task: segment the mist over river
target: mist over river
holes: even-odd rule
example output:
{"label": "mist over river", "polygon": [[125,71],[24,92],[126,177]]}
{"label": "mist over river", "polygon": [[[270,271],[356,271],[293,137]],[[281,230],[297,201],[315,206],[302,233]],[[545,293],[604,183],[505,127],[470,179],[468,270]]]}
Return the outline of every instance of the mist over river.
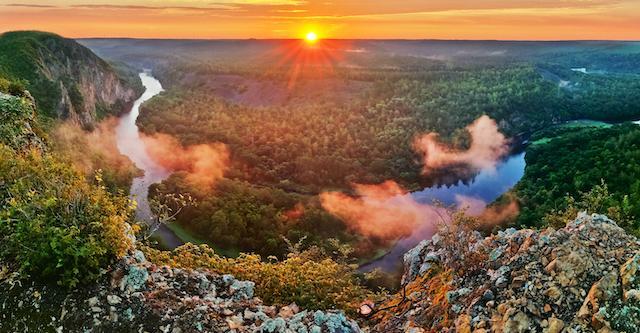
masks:
{"label": "mist over river", "polygon": [[[151,224],[154,217],[149,204],[148,198],[149,188],[152,184],[161,182],[170,176],[171,171],[166,169],[154,161],[149,155],[145,147],[145,144],[141,137],[136,121],[139,115],[141,105],[163,91],[161,83],[147,72],[138,74],[146,91],[135,101],[130,112],[121,117],[116,128],[116,138],[118,150],[135,164],[135,166],[143,171],[144,175],[134,179],[130,191],[130,197],[137,201],[136,218]],[[170,248],[176,248],[184,243],[169,229],[163,225],[156,231],[155,236],[159,238],[163,245]]]}
{"label": "mist over river", "polygon": [[[436,201],[446,205],[458,204],[460,198],[471,199],[478,202],[490,203],[512,188],[524,175],[525,165],[525,153],[519,153],[510,156],[499,164],[495,170],[483,170],[469,182],[464,182],[460,179],[456,184],[449,186],[436,186],[417,191],[410,194],[418,203],[431,204]],[[384,256],[360,267],[361,271],[370,271],[377,268],[387,272],[392,272],[400,269],[403,261],[403,255],[410,249],[416,246],[420,241],[431,238],[432,229],[430,224],[415,230],[410,237],[399,240],[390,251]]]}

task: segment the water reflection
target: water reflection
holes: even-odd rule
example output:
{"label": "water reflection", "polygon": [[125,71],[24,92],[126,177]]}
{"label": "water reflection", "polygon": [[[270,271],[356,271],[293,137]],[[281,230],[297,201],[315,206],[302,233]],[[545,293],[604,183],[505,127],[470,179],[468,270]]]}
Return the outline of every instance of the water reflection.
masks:
{"label": "water reflection", "polygon": [[[117,146],[120,152],[131,160],[135,166],[143,171],[144,175],[140,177],[134,178],[130,191],[131,198],[137,201],[136,219],[150,223],[153,218],[148,199],[149,187],[152,184],[161,182],[169,177],[171,172],[155,162],[149,155],[145,147],[145,143],[141,138],[138,126],[136,125],[136,121],[139,115],[141,105],[163,91],[161,83],[147,72],[138,74],[146,90],[139,99],[135,101],[130,112],[121,117],[116,128],[116,136]],[[170,248],[175,248],[183,243],[173,232],[163,225],[156,233],[156,235],[164,245]]]}
{"label": "water reflection", "polygon": [[[486,203],[490,203],[509,190],[523,177],[525,166],[525,153],[520,153],[511,156],[497,166],[496,170],[487,170],[480,172],[470,183],[459,180],[456,184],[448,186],[434,186],[411,194],[417,202],[430,204],[436,201],[448,205],[457,204],[456,199],[461,196],[482,201]],[[368,271],[378,268],[388,272],[396,271],[401,267],[403,254],[423,240],[431,237],[431,229],[429,225],[414,231],[412,235],[397,242],[390,252],[383,257],[361,267],[360,271]]]}

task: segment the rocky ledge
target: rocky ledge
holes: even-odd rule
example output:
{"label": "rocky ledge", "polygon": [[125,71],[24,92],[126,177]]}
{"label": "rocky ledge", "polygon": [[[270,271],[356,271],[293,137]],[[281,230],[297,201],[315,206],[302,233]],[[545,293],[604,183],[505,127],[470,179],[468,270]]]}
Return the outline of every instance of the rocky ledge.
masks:
{"label": "rocky ledge", "polygon": [[360,331],[357,323],[345,317],[341,311],[303,311],[294,304],[282,307],[264,305],[260,299],[254,297],[254,282],[236,280],[232,275],[219,275],[204,271],[193,271],[167,267],[159,267],[147,261],[142,252],[137,251],[119,262],[97,285],[67,293],[62,292],[58,289],[35,285],[23,286],[15,276],[0,270],[0,303],[2,307],[0,322],[0,332],[54,331],[59,332],[253,332],[275,333],[296,332],[317,333],[324,332],[347,333]]}
{"label": "rocky ledge", "polygon": [[[548,229],[542,231],[509,229],[483,239],[476,231],[459,234],[452,239],[438,234],[405,254],[405,274],[403,278],[408,291],[399,308],[404,307],[402,312],[387,316],[376,326],[376,331],[393,332],[401,331],[422,332],[432,330],[436,322],[442,324],[438,331],[474,332],[640,332],[640,243],[605,216],[580,214],[576,220],[559,230]],[[423,282],[439,275],[447,276],[444,297],[438,300]],[[443,309],[436,321],[432,320],[436,306]]]}
{"label": "rocky ledge", "polygon": [[[548,332],[552,333],[607,332],[640,332],[640,242],[604,216],[582,214],[564,228],[538,231],[509,229],[485,238],[475,231],[461,231],[438,234],[405,254],[404,288],[386,304],[379,304],[371,326],[363,330],[371,332],[505,332]],[[303,311],[294,304],[282,307],[264,305],[254,294],[254,282],[236,280],[233,276],[159,266],[149,263],[140,251],[135,251],[112,267],[97,284],[67,292],[55,287],[32,284],[23,286],[24,281],[0,266],[0,332],[263,332],[267,333],[310,332],[360,333],[359,325],[339,311]]]}

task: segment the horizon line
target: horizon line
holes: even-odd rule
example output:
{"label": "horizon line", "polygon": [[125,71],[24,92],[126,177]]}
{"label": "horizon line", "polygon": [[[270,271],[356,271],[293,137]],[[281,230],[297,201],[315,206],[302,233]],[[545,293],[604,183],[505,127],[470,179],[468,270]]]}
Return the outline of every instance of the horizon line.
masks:
{"label": "horizon line", "polygon": [[[448,41],[471,42],[622,42],[639,43],[640,39],[451,39],[429,38],[321,38],[320,41]],[[187,38],[171,37],[65,37],[76,40],[95,40],[100,39],[111,40],[115,39],[138,40],[142,40],[175,41],[179,40],[188,41],[303,41],[305,38],[257,38],[253,37],[239,38],[195,38],[191,37]]]}
{"label": "horizon line", "polygon": [[[439,41],[458,42],[520,42],[524,43],[545,42],[609,42],[636,43],[640,42],[640,37],[637,39],[544,39],[475,39],[467,39],[463,38],[457,39],[433,38],[404,38],[400,37],[392,38],[345,38],[336,37],[332,38],[320,38],[321,41],[419,41],[430,41],[435,42]],[[176,41],[180,40],[185,41],[301,41],[305,38],[292,37],[284,38],[270,38],[248,37],[236,38],[214,37],[187,37],[183,38],[177,37],[128,37],[130,36],[73,37],[65,36],[55,32],[33,29],[26,29],[22,30],[10,30],[0,31],[0,36],[6,33],[25,32],[37,32],[53,34],[66,38],[76,40],[97,40],[101,39],[108,40],[113,40],[117,39],[126,40],[146,40],[169,41]]]}

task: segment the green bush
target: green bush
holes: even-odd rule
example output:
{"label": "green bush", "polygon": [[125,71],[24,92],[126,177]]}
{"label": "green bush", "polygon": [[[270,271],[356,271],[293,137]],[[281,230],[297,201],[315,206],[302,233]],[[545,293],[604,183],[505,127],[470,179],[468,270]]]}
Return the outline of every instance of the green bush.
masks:
{"label": "green bush", "polygon": [[16,269],[47,281],[55,280],[58,284],[70,287],[95,279],[100,273],[100,269],[105,267],[117,257],[125,254],[132,246],[134,241],[128,234],[130,228],[128,223],[131,213],[130,202],[125,196],[112,196],[103,187],[88,184],[82,176],[68,164],[61,162],[49,155],[34,151],[19,153],[0,143],[0,243],[0,260],[10,264]]}
{"label": "green bush", "polygon": [[256,295],[269,304],[287,305],[293,302],[307,309],[325,309],[336,308],[341,309],[353,314],[364,299],[379,299],[381,295],[375,294],[358,283],[353,267],[325,258],[311,251],[290,255],[286,260],[278,261],[271,257],[267,263],[258,255],[242,254],[237,258],[225,258],[218,255],[207,245],[194,245],[189,243],[170,252],[147,248],[143,249],[149,260],[157,264],[175,267],[195,269],[201,268],[210,270],[219,274],[230,274],[241,280],[248,280],[256,282]]}

